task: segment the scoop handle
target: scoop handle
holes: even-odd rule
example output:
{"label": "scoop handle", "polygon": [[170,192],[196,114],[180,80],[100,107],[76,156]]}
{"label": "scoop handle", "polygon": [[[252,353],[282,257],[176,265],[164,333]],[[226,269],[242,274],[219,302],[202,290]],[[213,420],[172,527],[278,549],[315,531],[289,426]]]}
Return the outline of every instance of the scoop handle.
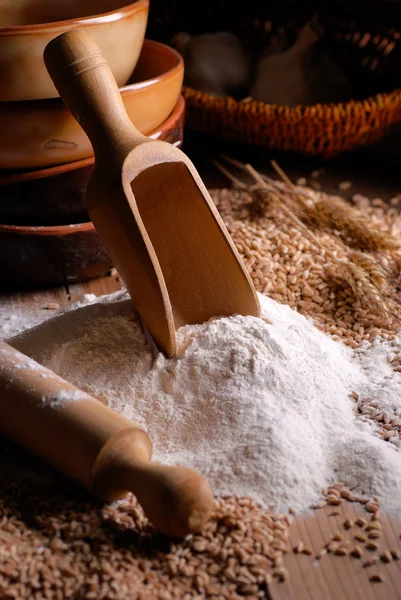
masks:
{"label": "scoop handle", "polygon": [[113,74],[95,41],[83,30],[70,30],[49,41],[44,51],[44,63],[63,101],[88,136],[94,149],[96,160],[104,158],[109,163],[117,158],[124,159],[125,155],[137,145],[150,140],[136,129],[127,115],[121,95]]}
{"label": "scoop handle", "polygon": [[117,413],[47,369],[0,340],[0,431],[89,490],[106,500],[116,499],[132,491],[156,529],[168,535],[180,537],[198,531],[209,517],[213,503],[213,496],[208,482],[202,475],[184,467],[171,467],[151,462],[152,445],[147,433]]}

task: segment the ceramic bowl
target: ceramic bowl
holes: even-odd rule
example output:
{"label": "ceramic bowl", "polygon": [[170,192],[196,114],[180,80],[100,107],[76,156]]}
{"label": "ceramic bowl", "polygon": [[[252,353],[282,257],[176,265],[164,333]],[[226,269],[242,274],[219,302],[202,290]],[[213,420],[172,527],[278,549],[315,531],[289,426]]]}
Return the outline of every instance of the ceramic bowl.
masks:
{"label": "ceramic bowl", "polygon": [[80,28],[85,29],[96,42],[113,72],[119,86],[125,85],[134,69],[142,47],[146,29],[149,6],[149,0],[138,0],[128,5],[122,0],[0,0],[0,101],[18,101],[54,98],[59,96],[48,74],[43,59],[43,52],[48,42],[67,30]]}
{"label": "ceramic bowl", "polygon": [[[76,161],[93,155],[93,150],[87,136],[60,99],[52,99],[39,101],[10,103],[0,103],[0,169],[30,169]],[[151,41],[145,41],[137,66],[129,84],[120,89],[126,110],[135,126],[145,135],[152,131],[165,121],[177,102],[181,90],[183,77],[183,60],[176,51],[162,44]]]}
{"label": "ceramic bowl", "polygon": [[70,225],[47,227],[0,225],[0,290],[26,289],[32,287],[67,284],[103,275],[112,268],[112,263],[91,222]]}
{"label": "ceramic bowl", "polygon": [[[94,162],[94,157],[50,168],[27,172],[0,175],[0,223],[27,225],[57,225],[74,223],[88,219],[85,204],[85,195],[86,187]],[[184,102],[181,96],[172,112],[162,125],[148,135],[154,139],[164,140],[179,147],[183,140],[184,114]]]}

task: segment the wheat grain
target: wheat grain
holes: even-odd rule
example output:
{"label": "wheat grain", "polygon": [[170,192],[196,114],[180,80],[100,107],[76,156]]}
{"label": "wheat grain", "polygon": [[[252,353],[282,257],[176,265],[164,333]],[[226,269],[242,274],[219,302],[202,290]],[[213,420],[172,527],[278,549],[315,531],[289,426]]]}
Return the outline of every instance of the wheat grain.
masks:
{"label": "wheat grain", "polygon": [[386,550],[381,554],[380,558],[383,562],[388,563],[392,562],[393,558],[391,552],[392,551]]}
{"label": "wheat grain", "polygon": [[374,555],[363,563],[363,567],[366,568],[368,568],[375,565],[379,562],[379,557],[376,555]]}
{"label": "wheat grain", "polygon": [[338,556],[346,556],[349,554],[349,550],[345,547],[343,546],[341,546],[335,550],[334,554]]}
{"label": "wheat grain", "polygon": [[372,582],[384,582],[385,580],[384,576],[382,575],[383,574],[377,573],[370,576],[369,580]]}
{"label": "wheat grain", "polygon": [[378,544],[370,541],[365,544],[366,549],[373,551],[377,551],[378,549]]}

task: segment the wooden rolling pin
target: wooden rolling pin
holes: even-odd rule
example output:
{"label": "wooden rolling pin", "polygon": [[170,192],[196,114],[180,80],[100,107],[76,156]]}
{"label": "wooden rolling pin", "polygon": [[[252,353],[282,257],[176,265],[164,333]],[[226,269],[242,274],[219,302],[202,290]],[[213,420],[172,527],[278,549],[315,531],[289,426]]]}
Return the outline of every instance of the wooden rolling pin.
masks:
{"label": "wooden rolling pin", "polygon": [[210,515],[213,499],[209,484],[203,476],[185,467],[172,467],[150,462],[152,450],[151,442],[146,432],[89,395],[81,391],[55,374],[5,343],[0,341],[0,431],[95,494],[106,500],[114,500],[132,492],[157,530],[173,537],[181,537],[200,530]]}

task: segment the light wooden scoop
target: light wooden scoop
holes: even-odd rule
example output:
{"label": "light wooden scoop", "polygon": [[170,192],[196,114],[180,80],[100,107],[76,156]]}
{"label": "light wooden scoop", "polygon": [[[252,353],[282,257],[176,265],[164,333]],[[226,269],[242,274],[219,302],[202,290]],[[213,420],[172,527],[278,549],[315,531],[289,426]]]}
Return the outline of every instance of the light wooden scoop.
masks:
{"label": "light wooden scoop", "polygon": [[146,432],[112,410],[5,343],[0,341],[0,431],[89,490],[106,500],[112,500],[125,496],[129,490],[136,496],[150,520],[158,531],[174,537],[181,537],[200,530],[211,514],[213,498],[209,484],[203,476],[185,467],[172,467],[150,462],[152,450],[151,442]]}
{"label": "light wooden scoop", "polygon": [[84,31],[72,30],[52,40],[45,49],[44,58],[49,73],[62,99],[90,138],[95,154],[95,167],[87,188],[87,207],[91,218],[126,286],[144,322],[158,347],[171,357],[176,354],[176,329],[184,325],[204,322],[213,317],[237,314],[259,316],[260,310],[255,290],[238,253],[205,187],[192,163],[184,153],[165,142],[150,140],[138,132],[127,115],[115,80],[96,44]]}

